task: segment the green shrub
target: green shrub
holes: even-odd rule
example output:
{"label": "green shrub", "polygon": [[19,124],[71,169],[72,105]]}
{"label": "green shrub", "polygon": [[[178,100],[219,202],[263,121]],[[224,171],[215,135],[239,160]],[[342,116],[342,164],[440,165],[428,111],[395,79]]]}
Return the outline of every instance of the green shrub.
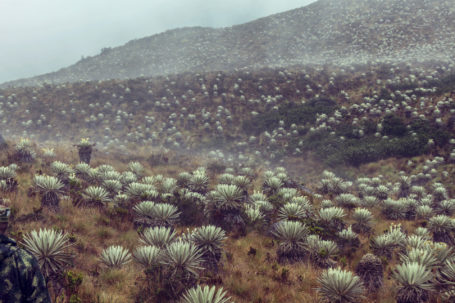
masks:
{"label": "green shrub", "polygon": [[383,127],[383,134],[389,136],[396,136],[400,137],[404,135],[407,131],[406,126],[402,119],[399,117],[395,115],[391,114],[385,116],[382,123]]}
{"label": "green shrub", "polygon": [[320,98],[316,99],[313,99],[302,105],[288,102],[280,107],[279,109],[260,114],[250,120],[244,120],[243,127],[244,131],[250,134],[258,134],[264,131],[269,131],[278,127],[280,120],[284,121],[285,126],[289,128],[291,124],[304,125],[307,123],[313,124],[315,122],[317,113],[324,113],[328,115],[334,112],[337,107],[336,101],[326,98]]}

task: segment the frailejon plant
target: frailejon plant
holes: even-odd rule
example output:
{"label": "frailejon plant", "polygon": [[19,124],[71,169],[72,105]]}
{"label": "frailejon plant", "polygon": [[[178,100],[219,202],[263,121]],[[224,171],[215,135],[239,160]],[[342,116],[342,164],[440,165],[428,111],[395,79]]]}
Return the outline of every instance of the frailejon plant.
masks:
{"label": "frailejon plant", "polygon": [[104,188],[96,186],[88,186],[82,194],[83,198],[82,203],[83,206],[96,207],[105,207],[110,200],[108,193]]}
{"label": "frailejon plant", "polygon": [[160,227],[146,228],[140,236],[140,241],[147,245],[155,246],[161,249],[165,248],[176,240],[176,236],[177,236],[176,232],[172,229],[168,227],[164,227]]}
{"label": "frailejon plant", "polygon": [[428,228],[433,234],[433,240],[436,242],[443,242],[449,244],[454,244],[453,233],[455,229],[455,224],[453,219],[445,215],[438,215],[430,218],[428,222]]}
{"label": "frailejon plant", "polygon": [[335,303],[355,303],[359,302],[363,299],[365,290],[363,284],[360,279],[352,273],[338,268],[329,268],[328,270],[324,271],[318,279],[320,286],[318,289],[319,293],[326,302]]}
{"label": "frailejon plant", "polygon": [[278,220],[299,221],[304,219],[308,216],[306,210],[303,205],[293,202],[289,202],[291,203],[287,203],[280,208],[278,212]]}
{"label": "frailejon plant", "polygon": [[23,241],[24,247],[36,258],[45,277],[48,278],[53,279],[63,273],[66,268],[71,265],[74,256],[67,250],[71,245],[69,242],[68,236],[62,232],[60,232],[53,230],[41,229],[38,231],[34,230],[24,236]]}
{"label": "frailejon plant", "polygon": [[245,227],[245,223],[243,218],[245,205],[244,201],[244,197],[241,190],[235,185],[218,184],[215,189],[209,193],[208,201],[205,208],[205,212],[209,215],[213,224],[221,226],[224,230],[236,230],[239,232],[244,232]]}
{"label": "frailejon plant", "polygon": [[81,162],[85,163],[90,164],[91,157],[93,148],[95,145],[95,143],[89,142],[91,141],[87,138],[82,138],[80,141],[76,146],[78,148],[78,152],[79,156]]}
{"label": "frailejon plant", "polygon": [[410,303],[412,302],[421,303],[429,301],[430,292],[434,289],[431,281],[433,277],[430,270],[423,265],[416,262],[409,262],[397,266],[393,276],[400,286],[396,297],[398,303]]}
{"label": "frailejon plant", "polygon": [[204,260],[207,268],[212,269],[216,271],[218,268],[218,263],[221,257],[223,242],[226,238],[225,232],[221,228],[211,225],[204,226],[196,228],[191,234],[191,239],[201,253]]}
{"label": "frailejon plant", "polygon": [[31,162],[35,159],[36,155],[35,151],[33,150],[32,145],[29,139],[23,138],[16,144],[15,149],[15,156],[18,161],[27,163]]}
{"label": "frailejon plant", "polygon": [[226,291],[224,291],[222,287],[217,290],[215,286],[208,287],[207,285],[203,287],[199,286],[187,290],[185,294],[183,294],[182,298],[179,303],[231,303],[233,302],[230,297],[227,296]]}
{"label": "frailejon plant", "polygon": [[318,235],[311,235],[307,237],[306,248],[309,254],[310,260],[315,266],[322,268],[326,268],[333,267],[336,263],[335,258],[339,253],[339,249],[337,244],[333,241],[320,239]]}
{"label": "frailejon plant", "polygon": [[355,221],[356,222],[352,225],[352,229],[356,232],[361,233],[370,233],[372,229],[371,223],[372,225],[373,216],[371,212],[367,209],[363,208],[356,208],[354,211],[352,216]]}
{"label": "frailejon plant", "polygon": [[375,293],[382,287],[383,283],[383,266],[381,261],[378,257],[370,253],[363,256],[356,268],[356,273],[361,279],[367,291]]}
{"label": "frailejon plant", "polygon": [[306,242],[306,238],[309,232],[306,226],[300,222],[294,221],[279,221],[275,226],[272,232],[274,236],[278,239],[280,243],[277,252],[278,259],[280,262],[289,261],[298,261],[302,259],[305,254]]}
{"label": "frailejon plant", "polygon": [[125,265],[131,261],[131,255],[129,251],[123,247],[121,246],[109,246],[109,247],[103,250],[100,256],[100,259],[103,264],[110,268],[120,268]]}
{"label": "frailejon plant", "polygon": [[56,212],[59,208],[59,202],[60,200],[58,195],[62,192],[63,184],[56,177],[44,175],[35,175],[33,180],[35,187],[41,195],[41,203],[43,207],[46,207]]}
{"label": "frailejon plant", "polygon": [[165,277],[167,282],[166,285],[168,290],[170,291],[170,296],[177,297],[186,289],[195,285],[200,272],[203,269],[202,264],[202,256],[195,245],[187,242],[177,241],[168,245],[163,256],[162,263],[165,267]]}

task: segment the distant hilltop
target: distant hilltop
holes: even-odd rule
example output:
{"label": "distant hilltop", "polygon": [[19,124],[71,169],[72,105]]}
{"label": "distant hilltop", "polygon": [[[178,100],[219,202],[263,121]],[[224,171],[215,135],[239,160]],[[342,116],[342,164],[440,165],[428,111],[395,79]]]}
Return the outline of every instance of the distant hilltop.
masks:
{"label": "distant hilltop", "polygon": [[99,55],[82,59],[73,65],[48,74],[4,83],[0,87],[17,86],[32,86],[47,83],[57,83],[115,79],[124,79],[194,72],[227,71],[239,69],[256,69],[266,67],[280,67],[298,64],[320,64],[324,63],[353,64],[379,60],[406,61],[424,61],[428,60],[451,61],[455,52],[455,6],[452,0],[320,0],[308,6],[273,15],[240,25],[218,29],[198,27],[176,29],[140,39],[133,40],[120,47],[104,48]]}

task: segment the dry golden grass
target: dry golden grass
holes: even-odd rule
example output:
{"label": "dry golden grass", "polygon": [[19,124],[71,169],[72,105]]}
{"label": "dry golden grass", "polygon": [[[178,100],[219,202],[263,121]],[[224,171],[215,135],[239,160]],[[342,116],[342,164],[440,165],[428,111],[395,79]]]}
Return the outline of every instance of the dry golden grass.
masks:
{"label": "dry golden grass", "polygon": [[[131,222],[117,218],[106,210],[74,207],[70,198],[62,198],[60,204],[60,212],[56,214],[43,209],[42,217],[37,220],[20,221],[21,217],[31,214],[40,207],[40,199],[39,195],[28,197],[27,192],[32,183],[33,174],[39,170],[50,174],[48,166],[39,161],[18,173],[19,189],[17,193],[5,195],[11,201],[15,216],[10,228],[11,235],[20,241],[22,234],[38,228],[53,228],[65,231],[74,243],[71,250],[75,255],[73,266],[70,270],[83,274],[83,281],[77,293],[83,302],[135,302],[135,297],[144,288],[145,278],[140,267],[132,263],[119,270],[110,270],[101,265],[99,257],[102,250],[111,245],[120,245],[132,250],[139,245],[138,235]],[[318,285],[317,280],[322,270],[306,262],[291,264],[278,264],[276,257],[277,242],[256,231],[252,231],[244,238],[228,238],[225,244],[225,250],[219,275],[223,287],[237,303],[302,302],[316,303],[319,299],[316,289]],[[397,261],[396,258],[390,260],[385,270],[384,286],[377,297],[371,296],[367,297],[364,302],[379,302],[384,303],[393,302],[396,286],[391,277],[391,272]],[[199,166],[204,160],[198,159],[192,162],[178,163],[153,167],[143,161],[147,174],[175,175],[183,170],[190,170]],[[129,159],[97,152],[93,165],[110,164],[118,170],[126,170]],[[369,237],[361,236],[361,247],[347,257],[344,265],[346,269],[353,271],[362,256],[369,251]],[[78,163],[78,154],[63,148],[57,148],[57,159],[69,163]],[[359,168],[356,172],[362,171],[372,171],[385,173],[394,166],[390,159],[390,163],[384,162]],[[376,234],[383,232],[393,221],[383,220],[377,208],[373,212],[376,218],[373,223]],[[407,232],[411,232],[418,226],[418,222],[402,221],[402,225]],[[253,186],[259,189],[261,182],[258,177]],[[210,277],[202,276],[201,281],[211,282]],[[354,223],[348,215],[345,220],[349,224]],[[255,250],[255,254],[248,254],[251,248]],[[179,232],[187,229],[178,227]],[[258,172],[266,169],[259,167]]]}

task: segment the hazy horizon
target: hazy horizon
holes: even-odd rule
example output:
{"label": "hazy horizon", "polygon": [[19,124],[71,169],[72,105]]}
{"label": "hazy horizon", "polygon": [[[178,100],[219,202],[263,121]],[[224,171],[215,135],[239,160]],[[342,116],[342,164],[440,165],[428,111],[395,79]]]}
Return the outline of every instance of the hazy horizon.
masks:
{"label": "hazy horizon", "polygon": [[11,1],[7,0],[0,3],[0,31],[3,46],[0,50],[0,83],[52,72],[75,63],[83,57],[97,55],[102,48],[121,46],[130,40],[150,36],[171,29],[192,26],[223,27],[244,23],[273,14],[308,5],[316,0],[290,0],[283,2],[270,0],[262,1],[256,0],[244,1],[236,0],[228,2],[222,1],[193,0],[190,4],[184,0],[158,0],[148,1],[144,0],[130,1],[119,0],[111,1],[106,0],[90,1],[86,0],[76,1],[65,1],[49,0],[35,1],[17,0]]}

